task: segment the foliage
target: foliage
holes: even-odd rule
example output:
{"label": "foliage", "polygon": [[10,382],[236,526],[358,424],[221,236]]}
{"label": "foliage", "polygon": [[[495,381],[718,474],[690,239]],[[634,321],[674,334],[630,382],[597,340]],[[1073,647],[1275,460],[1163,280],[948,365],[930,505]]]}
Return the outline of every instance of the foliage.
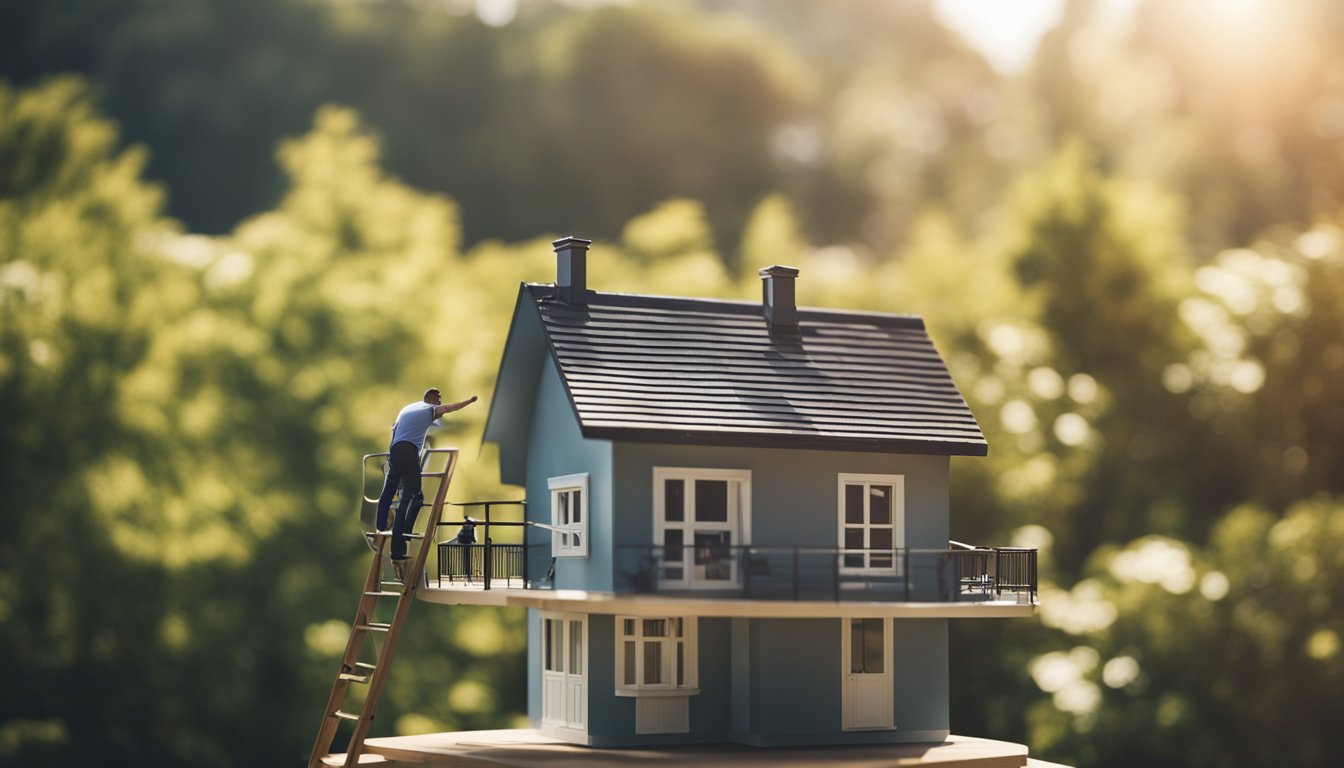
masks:
{"label": "foliage", "polygon": [[[0,103],[0,524],[0,651],[18,662],[0,693],[0,762],[7,764],[292,764],[306,754],[366,559],[352,522],[360,455],[380,449],[391,413],[431,382],[452,398],[490,394],[519,283],[552,275],[549,240],[563,233],[595,237],[589,275],[603,290],[756,298],[758,266],[799,265],[801,304],[922,314],[990,441],[989,458],[953,461],[953,538],[1042,547],[1041,622],[953,622],[953,721],[956,732],[1024,741],[1046,757],[1075,764],[1336,765],[1329,726],[1339,719],[1339,526],[1344,517],[1344,63],[1333,44],[1344,24],[1336,3],[1312,0],[1209,14],[1206,0],[1144,2],[1123,26],[1098,2],[1075,0],[1022,76],[1001,76],[934,19],[930,3],[707,0],[576,8],[527,0],[503,27],[426,2],[76,0],[0,5]],[[382,734],[514,725],[523,707],[521,613],[417,610],[399,658],[379,719]],[[441,441],[465,448],[453,498],[504,498],[489,450],[475,456],[486,408],[456,413]]]}
{"label": "foliage", "polygon": [[[1344,561],[1344,504],[1325,496],[1295,503],[1282,517],[1252,505],[1235,508],[1217,523],[1207,549],[1155,535],[1100,549],[1088,564],[1088,577],[1070,590],[1045,589],[1042,622],[1056,631],[1049,650],[1026,664],[1035,683],[1049,696],[1032,704],[1027,712],[1034,748],[1088,765],[1113,766],[1162,763],[1179,753],[1187,764],[1242,766],[1274,764],[1331,765],[1343,756],[1331,728],[1344,714],[1334,693],[1344,676],[1340,639],[1344,624],[1337,609]],[[1263,739],[1265,729],[1276,737]]]}

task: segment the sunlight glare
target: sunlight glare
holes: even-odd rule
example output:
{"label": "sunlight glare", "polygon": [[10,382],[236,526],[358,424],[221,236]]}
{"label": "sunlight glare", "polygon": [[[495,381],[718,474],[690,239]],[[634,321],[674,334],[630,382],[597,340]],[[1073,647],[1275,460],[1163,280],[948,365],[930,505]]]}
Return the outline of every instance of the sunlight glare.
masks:
{"label": "sunlight glare", "polygon": [[934,13],[942,23],[959,32],[968,43],[980,51],[994,68],[1004,73],[1016,72],[1025,68],[1033,56],[1041,36],[1060,21],[1065,5],[1063,0],[1019,0],[1011,3],[980,0],[937,0]]}

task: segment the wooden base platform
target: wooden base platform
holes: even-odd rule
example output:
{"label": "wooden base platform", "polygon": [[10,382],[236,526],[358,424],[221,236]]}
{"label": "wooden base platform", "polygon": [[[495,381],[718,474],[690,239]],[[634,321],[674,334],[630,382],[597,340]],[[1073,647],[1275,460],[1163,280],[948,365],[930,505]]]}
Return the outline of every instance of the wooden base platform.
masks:
{"label": "wooden base platform", "polygon": [[569,744],[543,736],[532,728],[431,734],[370,739],[366,743],[367,752],[385,758],[388,766],[423,766],[430,768],[594,768],[625,766],[668,768],[744,768],[909,768],[915,766],[936,766],[940,768],[1066,768],[1029,758],[1026,745],[953,735],[942,743],[830,747],[782,748],[760,748],[733,744],[631,749],[598,749]]}

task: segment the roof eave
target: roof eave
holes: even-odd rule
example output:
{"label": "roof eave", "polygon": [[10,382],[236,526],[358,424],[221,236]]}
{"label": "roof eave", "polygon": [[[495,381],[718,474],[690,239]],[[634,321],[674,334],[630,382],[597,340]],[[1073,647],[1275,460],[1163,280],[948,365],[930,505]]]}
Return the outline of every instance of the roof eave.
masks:
{"label": "roof eave", "polygon": [[799,434],[776,434],[749,432],[730,432],[619,427],[585,427],[581,430],[584,437],[625,442],[699,445],[750,448],[772,448],[928,455],[987,456],[988,444],[983,440],[942,441],[875,438],[860,438]]}

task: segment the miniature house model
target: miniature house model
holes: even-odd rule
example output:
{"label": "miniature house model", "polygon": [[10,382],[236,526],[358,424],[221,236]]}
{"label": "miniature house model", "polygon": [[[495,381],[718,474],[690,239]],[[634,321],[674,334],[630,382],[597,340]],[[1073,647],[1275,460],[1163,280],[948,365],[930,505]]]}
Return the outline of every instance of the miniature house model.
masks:
{"label": "miniature house model", "polygon": [[949,542],[949,457],[985,455],[987,442],[918,317],[796,307],[794,268],[762,268],[763,301],[751,302],[605,293],[588,288],[586,239],[557,240],[556,283],[521,285],[483,439],[498,446],[502,481],[526,488],[526,534],[521,544],[493,544],[497,531],[468,556],[488,555],[484,571],[444,556],[420,597],[435,602],[528,607],[528,697],[530,718],[545,736],[596,747],[722,743],[782,746],[939,742],[949,735],[948,619],[1029,616],[1035,612],[1035,551],[964,546]]}

